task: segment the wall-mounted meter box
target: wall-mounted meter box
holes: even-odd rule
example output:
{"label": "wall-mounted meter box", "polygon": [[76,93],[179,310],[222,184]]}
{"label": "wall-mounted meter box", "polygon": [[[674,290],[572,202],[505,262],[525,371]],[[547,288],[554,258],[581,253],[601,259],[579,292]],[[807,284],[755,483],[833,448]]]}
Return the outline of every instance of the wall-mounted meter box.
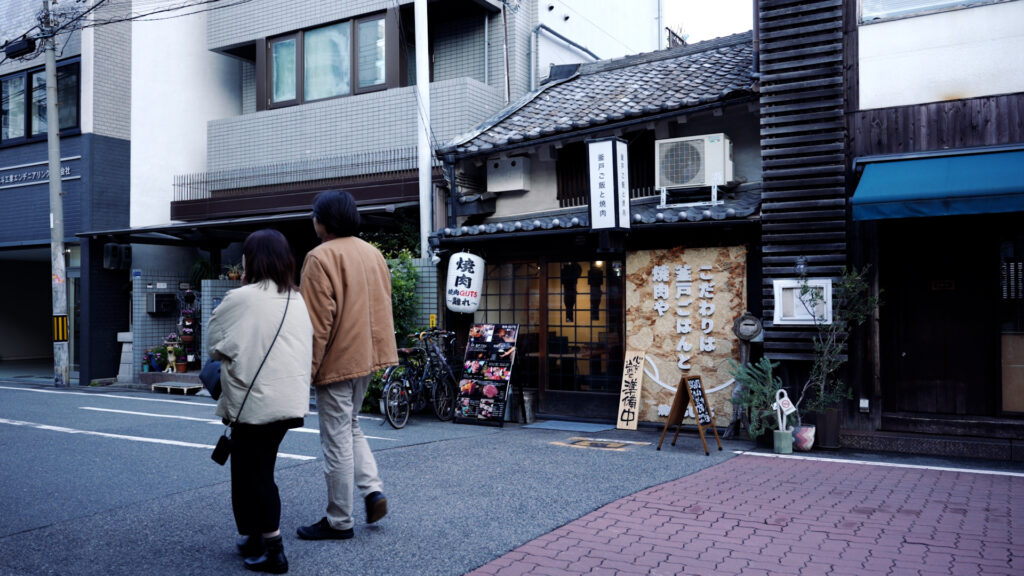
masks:
{"label": "wall-mounted meter box", "polygon": [[177,308],[176,295],[173,293],[163,293],[156,292],[147,294],[147,303],[146,310],[149,315],[164,316],[173,314]]}

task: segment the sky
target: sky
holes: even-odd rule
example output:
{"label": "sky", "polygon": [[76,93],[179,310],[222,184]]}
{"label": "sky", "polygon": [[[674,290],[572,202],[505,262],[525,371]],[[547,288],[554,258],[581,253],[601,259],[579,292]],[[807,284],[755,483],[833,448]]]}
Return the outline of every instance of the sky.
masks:
{"label": "sky", "polygon": [[678,32],[681,26],[684,35],[688,35],[687,44],[750,30],[753,26],[753,0],[662,0],[666,26]]}

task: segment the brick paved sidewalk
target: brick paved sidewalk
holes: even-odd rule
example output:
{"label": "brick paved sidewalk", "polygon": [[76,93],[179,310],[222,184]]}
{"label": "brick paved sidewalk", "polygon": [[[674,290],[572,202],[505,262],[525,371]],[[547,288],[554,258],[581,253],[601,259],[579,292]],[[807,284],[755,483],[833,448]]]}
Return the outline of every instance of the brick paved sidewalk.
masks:
{"label": "brick paved sidewalk", "polygon": [[915,468],[831,460],[745,454],[713,467],[669,483],[656,486],[610,504],[529,543],[475,570],[472,575],[679,574],[922,575],[1024,575],[1024,475]]}

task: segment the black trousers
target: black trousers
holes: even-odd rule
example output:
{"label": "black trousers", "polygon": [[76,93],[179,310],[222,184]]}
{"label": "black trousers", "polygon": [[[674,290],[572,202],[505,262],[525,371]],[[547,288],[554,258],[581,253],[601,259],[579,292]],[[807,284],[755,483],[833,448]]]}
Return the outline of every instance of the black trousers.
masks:
{"label": "black trousers", "polygon": [[281,507],[278,489],[274,479],[274,472],[278,448],[289,427],[295,426],[286,420],[259,425],[236,424],[232,430],[231,481],[232,507],[239,535],[255,535],[273,532],[279,529]]}

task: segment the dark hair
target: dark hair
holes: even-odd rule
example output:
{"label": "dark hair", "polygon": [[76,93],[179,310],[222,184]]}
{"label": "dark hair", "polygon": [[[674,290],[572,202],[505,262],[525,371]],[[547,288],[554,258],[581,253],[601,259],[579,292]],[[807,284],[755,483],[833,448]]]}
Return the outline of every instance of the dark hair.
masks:
{"label": "dark hair", "polygon": [[354,199],[349,192],[342,190],[327,190],[319,194],[315,199],[313,205],[313,217],[325,227],[326,231],[338,237],[354,236],[358,232],[360,224],[360,216]]}
{"label": "dark hair", "polygon": [[288,241],[281,232],[273,229],[263,229],[252,233],[244,241],[242,250],[245,261],[245,279],[247,284],[253,284],[268,280],[272,281],[277,285],[279,294],[294,288],[295,262]]}

